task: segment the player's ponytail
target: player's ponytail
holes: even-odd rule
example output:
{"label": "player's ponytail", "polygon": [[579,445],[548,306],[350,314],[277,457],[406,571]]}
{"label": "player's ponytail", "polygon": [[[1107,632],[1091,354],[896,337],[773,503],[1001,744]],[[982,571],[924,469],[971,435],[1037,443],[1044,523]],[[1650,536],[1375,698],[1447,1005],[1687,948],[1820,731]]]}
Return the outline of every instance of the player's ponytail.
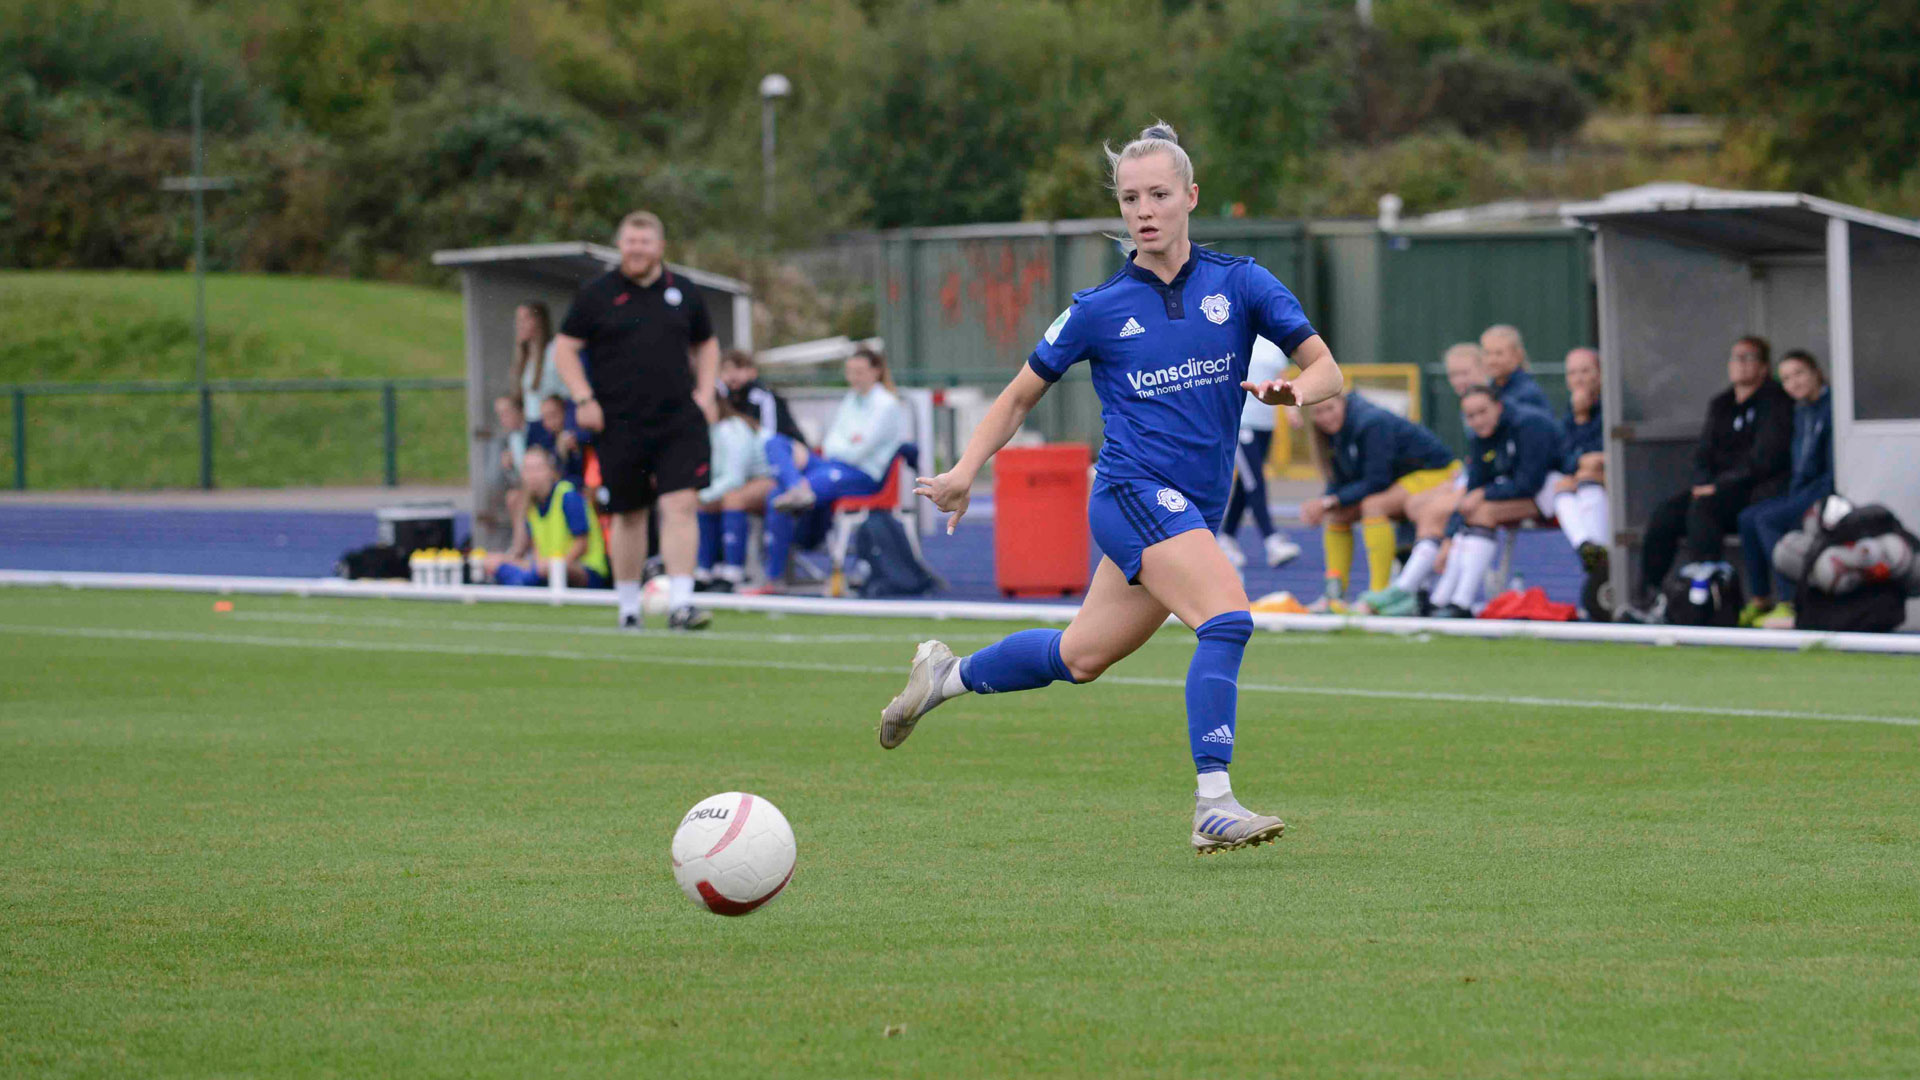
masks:
{"label": "player's ponytail", "polygon": [[1121,162],[1147,156],[1156,153],[1165,153],[1172,159],[1183,186],[1191,185],[1194,180],[1193,167],[1189,157],[1179,143],[1177,134],[1172,125],[1158,119],[1141,131],[1139,136],[1116,151],[1109,144],[1102,144],[1109,166],[1109,189],[1117,189],[1117,169]]}

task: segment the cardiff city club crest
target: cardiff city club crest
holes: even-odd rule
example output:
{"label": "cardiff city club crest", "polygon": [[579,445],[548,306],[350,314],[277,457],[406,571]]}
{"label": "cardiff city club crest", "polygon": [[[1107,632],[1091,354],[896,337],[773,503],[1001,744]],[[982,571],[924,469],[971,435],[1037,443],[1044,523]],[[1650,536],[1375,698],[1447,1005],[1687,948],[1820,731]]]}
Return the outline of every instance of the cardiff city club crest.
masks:
{"label": "cardiff city club crest", "polygon": [[1215,324],[1223,324],[1230,315],[1230,302],[1223,294],[1214,294],[1205,297],[1200,303],[1201,311],[1209,321]]}
{"label": "cardiff city club crest", "polygon": [[1188,501],[1182,493],[1170,488],[1160,488],[1157,493],[1157,502],[1166,510],[1173,513],[1183,512],[1188,506]]}

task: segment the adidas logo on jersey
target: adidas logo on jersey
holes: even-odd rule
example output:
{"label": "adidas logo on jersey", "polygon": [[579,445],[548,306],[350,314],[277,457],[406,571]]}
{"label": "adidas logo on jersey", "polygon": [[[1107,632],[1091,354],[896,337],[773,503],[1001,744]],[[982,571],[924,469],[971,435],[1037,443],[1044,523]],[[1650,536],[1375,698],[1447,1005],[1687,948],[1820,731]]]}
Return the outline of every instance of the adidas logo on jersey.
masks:
{"label": "adidas logo on jersey", "polygon": [[1141,334],[1145,332],[1144,328],[1134,317],[1129,317],[1118,335],[1121,339]]}
{"label": "adidas logo on jersey", "polygon": [[1202,742],[1210,742],[1231,745],[1235,742],[1232,729],[1226,725],[1222,725],[1200,737]]}

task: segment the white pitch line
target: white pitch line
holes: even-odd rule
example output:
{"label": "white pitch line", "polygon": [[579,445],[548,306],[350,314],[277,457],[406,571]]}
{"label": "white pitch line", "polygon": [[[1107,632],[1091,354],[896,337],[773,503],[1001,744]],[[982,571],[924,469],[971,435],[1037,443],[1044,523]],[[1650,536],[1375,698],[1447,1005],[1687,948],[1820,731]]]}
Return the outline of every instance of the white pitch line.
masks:
{"label": "white pitch line", "polygon": [[[606,625],[591,626],[557,623],[469,620],[440,620],[349,616],[314,613],[235,612],[219,616],[221,620],[415,630],[470,631],[495,633],[556,632],[571,635],[615,637],[625,640],[721,641],[728,642],[806,645],[917,643],[928,639],[929,633],[899,634],[839,634],[733,631],[703,631],[698,634],[665,636],[661,631],[640,634]],[[1410,637],[1293,634],[1254,638],[1256,644],[1264,642],[1287,646],[1351,644],[1405,644],[1418,640]],[[996,641],[1005,635],[995,633],[951,633],[944,630],[934,635],[945,641]],[[1149,639],[1149,644],[1193,646],[1192,637],[1170,634]]]}
{"label": "white pitch line", "polygon": [[[902,664],[881,666],[735,658],[594,653],[575,650],[460,646],[408,641],[387,642],[223,634],[96,627],[52,627],[28,624],[0,624],[0,632],[27,636],[158,641],[301,649],[325,649],[382,653],[405,652],[460,656],[479,656],[720,668],[796,671],[839,674],[901,675]],[[1632,713],[1802,720],[1920,727],[1920,718],[1894,716],[1613,701],[1257,683],[1241,683],[1240,689],[1247,692],[1546,708],[1574,708]],[[1102,684],[1171,689],[1185,688],[1183,679],[1114,676],[1101,679]]]}

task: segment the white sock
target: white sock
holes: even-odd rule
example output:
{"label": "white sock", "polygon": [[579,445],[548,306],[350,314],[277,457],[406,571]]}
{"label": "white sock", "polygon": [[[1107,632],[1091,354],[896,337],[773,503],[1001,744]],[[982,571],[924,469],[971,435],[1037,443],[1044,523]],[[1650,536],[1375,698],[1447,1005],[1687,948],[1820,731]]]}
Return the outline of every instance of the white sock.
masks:
{"label": "white sock", "polygon": [[669,575],[669,611],[676,611],[683,607],[691,605],[694,596],[693,577],[687,574]]}
{"label": "white sock", "polygon": [[1498,545],[1493,536],[1477,534],[1463,534],[1457,544],[1462,576],[1453,592],[1452,603],[1469,609],[1478,598],[1487,573],[1497,555]]}
{"label": "white sock", "polygon": [[1576,491],[1575,495],[1587,540],[1605,546],[1610,546],[1611,529],[1609,504],[1605,487],[1598,484],[1584,484]]}
{"label": "white sock", "polygon": [[1197,797],[1203,799],[1219,799],[1232,795],[1228,773],[1224,770],[1197,773]]}
{"label": "white sock", "polygon": [[639,616],[641,606],[641,583],[637,581],[616,581],[615,586],[619,618],[623,620],[629,616]]}
{"label": "white sock", "polygon": [[1400,573],[1393,583],[1395,587],[1410,593],[1416,592],[1430,574],[1439,552],[1439,541],[1431,538],[1422,538],[1417,541]]}
{"label": "white sock", "polygon": [[1458,585],[1461,573],[1461,537],[1456,536],[1451,552],[1448,564],[1430,595],[1430,601],[1436,607],[1443,607],[1449,604],[1451,595]]}
{"label": "white sock", "polygon": [[950,668],[941,685],[940,690],[942,700],[950,699],[969,692],[961,678],[961,671],[962,663],[957,662]]}
{"label": "white sock", "polygon": [[1561,492],[1556,494],[1552,503],[1556,521],[1572,547],[1576,549],[1587,539],[1585,516],[1581,510],[1574,492]]}

